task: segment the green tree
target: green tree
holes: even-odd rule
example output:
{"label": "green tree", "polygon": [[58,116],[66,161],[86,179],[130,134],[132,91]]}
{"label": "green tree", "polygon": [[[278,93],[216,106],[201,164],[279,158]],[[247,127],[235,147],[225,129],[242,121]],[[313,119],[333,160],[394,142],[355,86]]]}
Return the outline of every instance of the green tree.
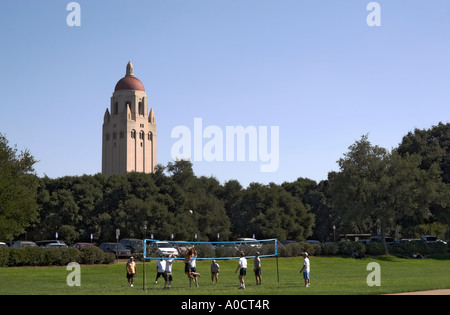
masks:
{"label": "green tree", "polygon": [[328,181],[321,181],[318,185],[315,181],[305,178],[299,178],[295,181],[290,183],[286,182],[282,184],[283,188],[294,196],[300,199],[303,203],[311,208],[311,212],[315,217],[315,224],[312,236],[312,238],[322,240],[333,240],[333,225],[339,225],[339,219],[336,212],[328,203],[329,197],[327,189],[328,185]]}
{"label": "green tree", "polygon": [[23,233],[28,226],[37,219],[38,215],[39,207],[36,201],[38,180],[34,173],[33,165],[37,163],[28,150],[18,153],[16,148],[12,148],[8,146],[8,142],[5,136],[0,133],[0,239],[7,240],[11,240],[15,237]]}
{"label": "green tree", "polygon": [[347,153],[339,161],[340,173],[332,172],[328,174],[333,206],[340,214],[343,221],[360,227],[368,223],[372,227],[379,227],[386,254],[388,250],[385,242],[385,238],[387,230],[394,227],[400,219],[408,216],[417,221],[423,220],[430,216],[429,206],[434,199],[437,189],[436,180],[440,175],[436,165],[427,171],[420,169],[421,158],[417,155],[407,155],[403,158],[394,150],[390,152],[378,146],[373,146],[369,141],[367,136],[363,136],[361,140],[352,145]]}
{"label": "green tree", "polygon": [[427,223],[438,222],[445,225],[450,225],[450,123],[443,124],[441,121],[439,124],[428,129],[416,129],[404,136],[397,150],[401,156],[416,154],[420,155],[422,159],[420,165],[420,169],[427,170],[438,165],[440,169],[441,173],[439,192],[439,197],[431,206],[431,211],[432,215]]}

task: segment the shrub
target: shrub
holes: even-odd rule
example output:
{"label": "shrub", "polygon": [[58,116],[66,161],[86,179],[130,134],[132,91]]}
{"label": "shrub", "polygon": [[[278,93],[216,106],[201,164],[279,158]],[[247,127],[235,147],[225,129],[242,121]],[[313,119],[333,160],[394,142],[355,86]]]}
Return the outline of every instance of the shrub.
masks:
{"label": "shrub", "polygon": [[58,248],[43,248],[44,252],[44,255],[42,265],[50,266],[51,265],[61,265],[61,260],[60,249]]}
{"label": "shrub", "polygon": [[61,260],[61,265],[66,265],[72,262],[80,262],[80,252],[78,249],[74,248],[60,248]]}
{"label": "shrub", "polygon": [[4,267],[8,266],[9,258],[9,248],[1,247],[0,248],[0,267]]}
{"label": "shrub", "polygon": [[322,244],[313,244],[314,254],[316,256],[322,255],[323,249],[323,248]]}
{"label": "shrub", "polygon": [[323,245],[323,249],[322,251],[323,255],[335,255],[339,252],[339,248],[337,244],[335,243],[331,243],[333,244],[327,244]]}
{"label": "shrub", "polygon": [[112,253],[104,253],[104,258],[103,263],[106,264],[110,264],[115,262],[115,255]]}
{"label": "shrub", "polygon": [[445,244],[441,242],[437,242],[429,244],[431,250],[431,254],[443,254],[447,252],[449,247],[448,248],[448,244]]}
{"label": "shrub", "polygon": [[110,253],[105,253],[97,247],[90,248],[81,252],[75,248],[45,248],[41,247],[13,248],[2,248],[0,250],[0,267],[36,266],[49,266],[54,265],[63,266],[72,262],[83,263],[113,263],[115,260],[115,256]]}
{"label": "shrub", "polygon": [[415,253],[419,253],[423,255],[441,254],[447,252],[447,245],[441,242],[431,243],[430,244],[423,241],[413,241],[407,242],[397,243],[391,246],[390,251],[393,254],[399,255],[407,257],[411,257]]}
{"label": "shrub", "polygon": [[[259,250],[260,254],[263,255],[268,255],[275,254],[275,245],[273,244],[263,244]],[[280,251],[280,247],[278,244],[277,250],[279,251],[279,255],[281,256]]]}
{"label": "shrub", "polygon": [[311,244],[306,242],[302,242],[298,244],[299,248],[299,254],[295,256],[301,256],[302,251],[303,252],[307,252],[309,256],[310,255],[314,255],[315,254],[315,250],[314,245]]}
{"label": "shrub", "polygon": [[19,266],[24,266],[24,257],[25,251],[19,248],[9,248],[9,253],[8,266],[12,267]]}
{"label": "shrub", "polygon": [[289,257],[293,257],[300,256],[302,251],[300,244],[294,243],[290,243],[292,244],[286,244],[284,248],[288,255],[285,256]]}
{"label": "shrub", "polygon": [[215,254],[211,247],[203,245],[198,245],[200,246],[195,246],[196,251],[199,258],[207,258],[214,257]]}
{"label": "shrub", "polygon": [[237,257],[239,256],[239,252],[236,248],[227,246],[223,246],[216,248],[215,254],[216,252],[216,257]]}
{"label": "shrub", "polygon": [[21,256],[22,262],[21,262],[23,266],[42,266],[43,256],[43,252],[44,248],[36,247],[27,247],[22,249],[22,253],[20,253],[24,255]]}
{"label": "shrub", "polygon": [[80,263],[83,264],[100,264],[105,262],[106,258],[105,252],[99,248],[94,246],[87,246],[82,249],[80,255]]}
{"label": "shrub", "polygon": [[366,250],[366,254],[371,255],[383,255],[385,254],[385,250],[383,244],[380,243],[370,242],[369,243],[365,245]]}

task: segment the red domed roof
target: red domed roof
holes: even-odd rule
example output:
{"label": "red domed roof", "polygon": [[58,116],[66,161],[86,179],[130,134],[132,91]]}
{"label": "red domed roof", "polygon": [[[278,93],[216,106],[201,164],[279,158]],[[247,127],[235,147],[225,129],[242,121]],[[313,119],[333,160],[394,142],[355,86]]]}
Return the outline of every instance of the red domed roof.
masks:
{"label": "red domed roof", "polygon": [[117,82],[117,83],[115,87],[115,91],[122,90],[138,90],[145,91],[145,89],[141,81],[135,77],[133,76],[126,76]]}

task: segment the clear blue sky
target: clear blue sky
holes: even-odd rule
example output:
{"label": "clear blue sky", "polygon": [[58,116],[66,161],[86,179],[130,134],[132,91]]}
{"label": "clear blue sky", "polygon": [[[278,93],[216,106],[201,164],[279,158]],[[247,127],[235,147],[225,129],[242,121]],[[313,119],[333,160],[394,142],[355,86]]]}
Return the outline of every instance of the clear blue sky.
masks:
{"label": "clear blue sky", "polygon": [[366,22],[368,0],[150,0],[78,1],[81,7],[81,27],[69,27],[66,23],[68,1],[59,0],[33,1],[0,0],[0,133],[5,134],[11,145],[29,149],[39,162],[35,166],[37,174],[54,178],[69,175],[95,174],[101,171],[101,144],[103,116],[117,81],[124,76],[127,62],[133,61],[136,76],[142,81],[156,115],[158,143],[158,163],[167,164],[171,159],[171,149],[176,140],[171,138],[172,129],[182,124],[193,130],[194,118],[201,117],[204,126],[213,125],[223,129],[227,126],[279,126],[280,134],[279,168],[276,172],[260,173],[261,162],[194,162],[194,170],[197,175],[215,176],[222,182],[237,178],[245,187],[249,182],[280,183],[306,177],[319,181],[327,178],[327,172],[338,169],[336,162],[353,142],[368,133],[371,142],[389,149],[398,145],[404,135],[416,128],[429,128],[439,122],[448,122],[450,112],[450,2],[441,0],[381,1],[381,27],[369,27]]}

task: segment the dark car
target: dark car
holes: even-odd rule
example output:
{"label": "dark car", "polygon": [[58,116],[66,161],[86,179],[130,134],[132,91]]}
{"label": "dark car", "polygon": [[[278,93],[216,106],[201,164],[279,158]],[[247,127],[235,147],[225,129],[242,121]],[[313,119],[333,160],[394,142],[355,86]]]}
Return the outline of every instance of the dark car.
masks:
{"label": "dark car", "polygon": [[83,248],[91,246],[95,246],[94,244],[90,243],[83,243],[79,242],[77,243],[76,243],[70,246],[71,247],[77,248],[78,250],[82,250]]}
{"label": "dark car", "polygon": [[120,242],[125,248],[130,250],[132,254],[133,253],[139,253],[143,251],[143,246],[144,243],[142,239],[137,239],[127,238],[125,239],[121,239]]}
{"label": "dark car", "polygon": [[[395,240],[391,237],[387,236],[385,236],[385,240],[387,245],[391,245],[395,244]],[[382,237],[380,236],[372,236],[371,241],[371,242],[382,243]]]}
{"label": "dark car", "polygon": [[118,257],[127,257],[127,258],[131,256],[131,252],[130,250],[125,248],[122,244],[118,243],[109,242],[105,242],[105,243],[100,244],[99,248],[103,250],[104,252],[111,253],[115,254]]}

